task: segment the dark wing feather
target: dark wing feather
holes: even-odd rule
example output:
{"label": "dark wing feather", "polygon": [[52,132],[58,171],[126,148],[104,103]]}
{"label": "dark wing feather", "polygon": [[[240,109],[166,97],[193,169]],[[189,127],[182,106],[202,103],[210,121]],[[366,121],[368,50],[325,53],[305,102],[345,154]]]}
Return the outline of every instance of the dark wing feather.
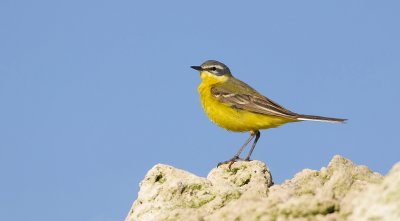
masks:
{"label": "dark wing feather", "polygon": [[256,113],[289,118],[294,120],[298,118],[299,115],[286,109],[280,105],[276,103],[264,96],[259,93],[243,82],[240,81],[235,84],[229,86],[229,82],[223,85],[216,85],[211,88],[211,94],[222,102],[236,108]]}

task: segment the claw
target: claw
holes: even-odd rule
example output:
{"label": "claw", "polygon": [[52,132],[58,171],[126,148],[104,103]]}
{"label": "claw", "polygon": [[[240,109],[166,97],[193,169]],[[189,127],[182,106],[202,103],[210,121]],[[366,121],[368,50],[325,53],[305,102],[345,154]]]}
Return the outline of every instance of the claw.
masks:
{"label": "claw", "polygon": [[228,168],[231,169],[232,164],[235,162],[243,160],[244,159],[239,158],[239,156],[234,156],[232,159],[218,163],[217,167],[221,166],[221,165],[229,163]]}

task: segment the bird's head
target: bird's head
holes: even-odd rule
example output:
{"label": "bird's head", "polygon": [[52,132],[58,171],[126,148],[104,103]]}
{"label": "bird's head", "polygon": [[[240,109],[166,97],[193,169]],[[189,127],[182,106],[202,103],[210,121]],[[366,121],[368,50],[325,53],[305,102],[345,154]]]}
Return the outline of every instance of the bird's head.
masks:
{"label": "bird's head", "polygon": [[224,78],[232,76],[232,75],[229,68],[224,64],[218,61],[214,60],[209,60],[198,66],[192,66],[190,67],[194,69],[200,71],[200,74],[202,78],[205,77],[214,77],[218,78],[222,77]]}

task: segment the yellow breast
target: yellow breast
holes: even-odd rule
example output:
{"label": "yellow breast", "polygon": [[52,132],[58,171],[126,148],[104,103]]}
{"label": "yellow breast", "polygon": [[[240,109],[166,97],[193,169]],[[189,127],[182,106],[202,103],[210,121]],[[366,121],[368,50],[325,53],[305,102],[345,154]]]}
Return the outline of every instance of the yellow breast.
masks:
{"label": "yellow breast", "polygon": [[218,125],[223,128],[232,131],[240,132],[251,131],[256,131],[261,129],[265,129],[272,128],[279,126],[286,123],[294,121],[286,118],[285,118],[251,112],[243,110],[236,109],[227,104],[222,103],[216,98],[211,94],[211,89],[213,85],[218,84],[225,82],[228,78],[227,76],[216,76],[205,72],[201,73],[202,83],[198,86],[198,91],[200,95],[203,108],[206,113],[211,120]]}

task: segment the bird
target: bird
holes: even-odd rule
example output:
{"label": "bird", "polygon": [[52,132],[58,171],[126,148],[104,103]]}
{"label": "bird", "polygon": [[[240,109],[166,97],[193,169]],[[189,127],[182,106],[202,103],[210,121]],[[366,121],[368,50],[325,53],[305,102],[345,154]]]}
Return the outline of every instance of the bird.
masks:
{"label": "bird", "polygon": [[[300,114],[291,111],[287,109],[263,95],[244,82],[234,77],[228,67],[221,62],[214,60],[207,60],[199,66],[191,66],[191,68],[200,72],[201,82],[198,89],[202,106],[210,120],[219,126],[229,131],[236,132],[249,132],[250,136],[231,159],[219,163],[217,167],[223,164],[229,163],[229,169],[234,162],[241,160],[250,161],[250,158],[261,135],[260,130],[274,128],[282,125],[288,123],[304,121],[316,121],[338,123],[344,123],[347,119]],[[244,149],[254,138],[253,143],[245,159],[240,158],[240,155]]]}

